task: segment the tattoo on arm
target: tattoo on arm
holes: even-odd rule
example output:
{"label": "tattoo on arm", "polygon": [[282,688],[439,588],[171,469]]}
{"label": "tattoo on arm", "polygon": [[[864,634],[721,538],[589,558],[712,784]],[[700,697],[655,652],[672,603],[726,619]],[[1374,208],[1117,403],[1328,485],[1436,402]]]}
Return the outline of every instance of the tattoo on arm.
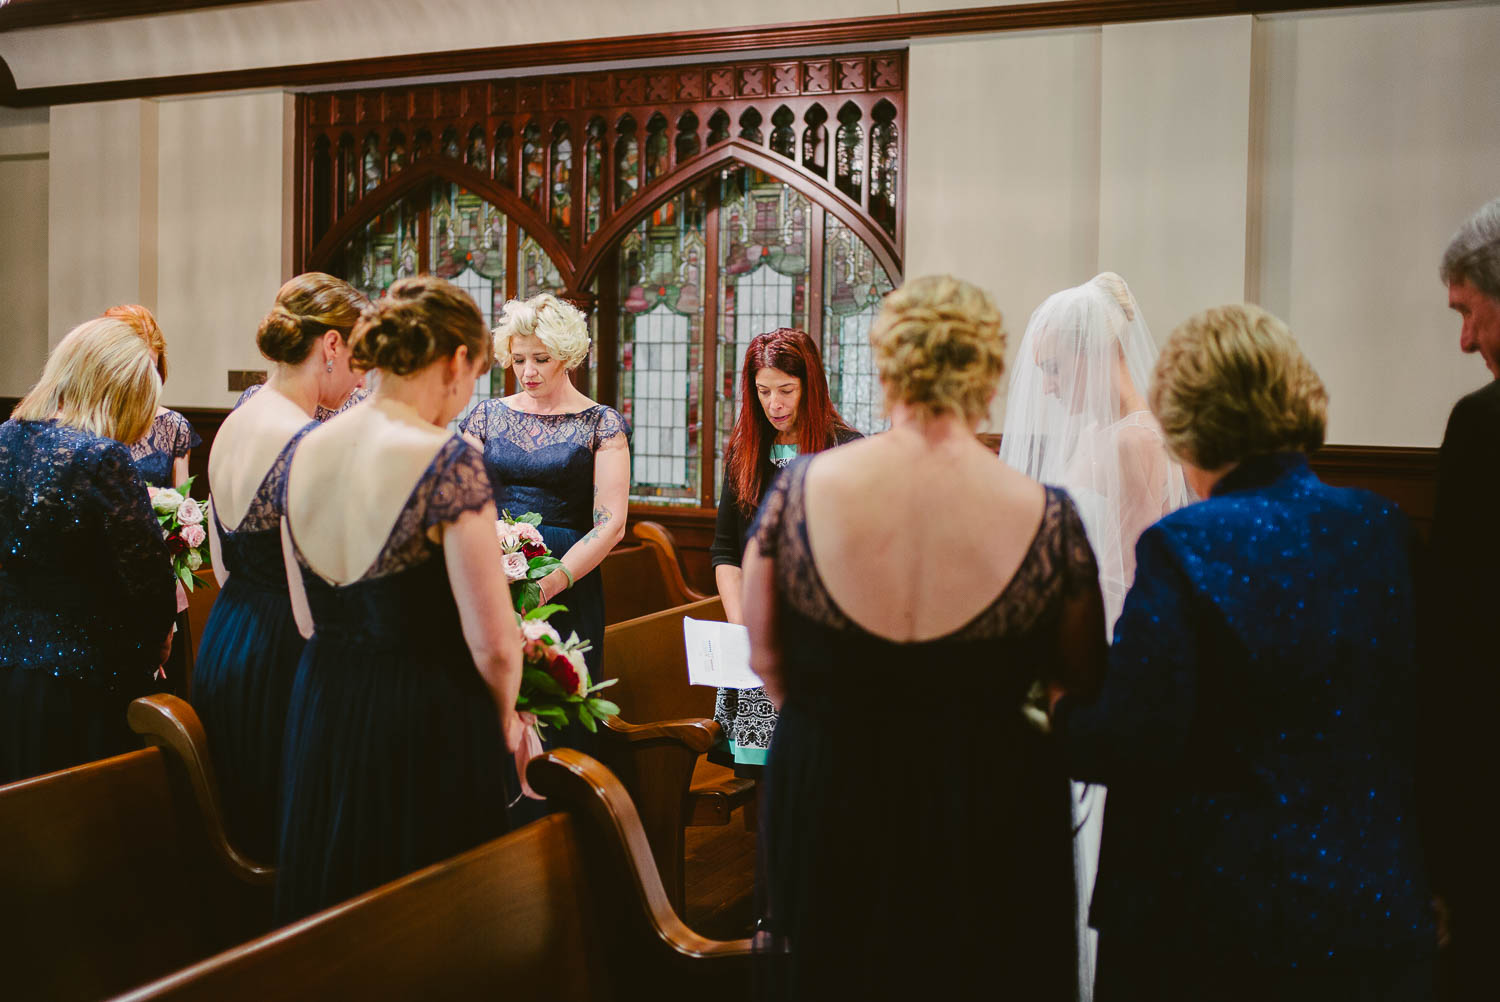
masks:
{"label": "tattoo on arm", "polygon": [[599,537],[601,528],[613,518],[610,510],[598,501],[598,490],[597,485],[594,490],[595,502],[592,515],[594,528],[579,541],[588,542]]}

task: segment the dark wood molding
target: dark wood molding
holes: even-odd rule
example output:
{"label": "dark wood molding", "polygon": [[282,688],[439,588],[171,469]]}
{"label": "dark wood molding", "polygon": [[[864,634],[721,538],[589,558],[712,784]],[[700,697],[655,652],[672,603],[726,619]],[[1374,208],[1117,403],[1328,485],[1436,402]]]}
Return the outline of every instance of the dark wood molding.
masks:
{"label": "dark wood molding", "polygon": [[12,0],[0,8],[0,32],[28,28],[174,13],[199,9],[232,6],[245,6],[267,2],[267,0]]}
{"label": "dark wood molding", "polygon": [[6,61],[0,56],[0,106],[18,106],[15,99],[17,92],[17,86],[13,75]]}
{"label": "dark wood molding", "polygon": [[748,27],[710,29],[421,53],[18,89],[0,95],[0,103],[24,107],[262,88],[314,89],[349,83],[445,76],[577,63],[659,59],[689,54],[706,56],[757,51],[894,44],[922,38],[1089,26],[1146,21],[1394,5],[1409,0],[1050,0],[1044,2],[948,11],[875,16]]}

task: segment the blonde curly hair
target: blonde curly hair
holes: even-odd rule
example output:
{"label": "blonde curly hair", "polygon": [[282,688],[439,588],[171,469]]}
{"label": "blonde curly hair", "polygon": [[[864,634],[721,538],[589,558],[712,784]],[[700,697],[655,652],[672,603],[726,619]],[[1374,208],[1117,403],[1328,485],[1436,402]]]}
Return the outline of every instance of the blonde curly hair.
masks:
{"label": "blonde curly hair", "polygon": [[910,280],[886,296],[870,332],[870,341],[888,407],[900,402],[936,414],[955,413],[971,421],[984,418],[1005,369],[1005,335],[1001,313],[987,294],[978,287],[948,274]]}
{"label": "blonde curly hair", "polygon": [[1290,450],[1312,453],[1323,445],[1327,415],[1327,391],[1284,322],[1256,305],[1238,304],[1210,308],[1189,318],[1173,331],[1156,364],[1149,405],[1162,427],[1171,450],[1182,459],[1204,470],[1215,470],[1254,456]]}
{"label": "blonde curly hair", "polygon": [[525,300],[510,300],[505,304],[499,323],[493,332],[493,344],[496,363],[505,368],[512,364],[511,342],[515,336],[536,336],[543,345],[563,362],[566,370],[572,371],[587,358],[590,346],[587,320],[580,310],[548,293],[543,293]]}

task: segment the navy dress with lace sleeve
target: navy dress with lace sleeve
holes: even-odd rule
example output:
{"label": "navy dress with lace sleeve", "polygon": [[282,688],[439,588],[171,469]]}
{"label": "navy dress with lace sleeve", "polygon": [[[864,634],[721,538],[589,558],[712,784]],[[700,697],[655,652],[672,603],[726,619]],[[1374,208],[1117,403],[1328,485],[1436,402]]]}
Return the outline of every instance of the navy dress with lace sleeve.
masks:
{"label": "navy dress with lace sleeve", "polygon": [[[515,410],[497,399],[483,401],[465,418],[461,429],[481,440],[498,510],[508,510],[513,516],[532,511],[542,516],[541,533],[553,556],[560,558],[593,528],[595,454],[603,443],[628,430],[625,420],[615,409],[597,404],[577,413],[535,414]],[[554,599],[568,608],[549,620],[565,638],[572,630],[592,645],[585,658],[592,679],[600,678],[605,622],[602,579],[597,567]]]}
{"label": "navy dress with lace sleeve", "polygon": [[283,480],[298,442],[317,424],[308,423],[288,441],[259,486],[242,520],[233,528],[226,527],[213,504],[210,511],[219,537],[222,568],[229,575],[214,603],[203,633],[194,670],[192,702],[203,723],[220,787],[227,824],[234,844],[258,861],[274,859],[283,734],[293,679],[304,645],[292,612],[281,540],[278,500]]}
{"label": "navy dress with lace sleeve", "polygon": [[[492,502],[490,483],[478,452],[456,435],[440,448],[416,485],[372,567],[352,583],[334,585],[312,570],[298,548],[297,556],[315,629],[304,650],[291,693],[283,754],[275,911],[279,922],[292,921],[500,835],[507,831],[505,769],[509,761],[497,707],[467,648],[441,545],[432,541],[427,531]],[[285,518],[285,484],[279,508]],[[288,523],[295,544],[297,526]]]}
{"label": "navy dress with lace sleeve", "polygon": [[175,610],[175,581],[160,528],[126,446],[59,422],[10,420],[0,426],[0,784],[126,752],[139,745],[125,722],[130,700],[157,690],[152,680]]}
{"label": "navy dress with lace sleeve", "polygon": [[186,456],[193,449],[201,444],[201,438],[182,414],[170,409],[166,409],[157,414],[146,437],[132,446],[130,450],[132,461],[148,486],[166,488],[177,486],[173,481],[173,465],[176,459]]}
{"label": "navy dress with lace sleeve", "polygon": [[761,834],[765,993],[771,997],[889,999],[977,997],[974,986],[992,983],[994,997],[1069,1002],[1075,998],[1077,961],[1069,784],[1060,755],[1050,739],[1026,723],[1020,708],[1031,684],[1059,665],[1065,603],[1097,588],[1097,566],[1078,515],[1065,491],[1048,487],[1041,523],[1017,571],[998,596],[963,628],[927,641],[896,642],[866,630],[847,616],[828,592],[813,555],[806,524],[805,476],[814,456],[796,459],[767,492],[751,532],[762,553],[771,555],[785,696],[766,767]]}

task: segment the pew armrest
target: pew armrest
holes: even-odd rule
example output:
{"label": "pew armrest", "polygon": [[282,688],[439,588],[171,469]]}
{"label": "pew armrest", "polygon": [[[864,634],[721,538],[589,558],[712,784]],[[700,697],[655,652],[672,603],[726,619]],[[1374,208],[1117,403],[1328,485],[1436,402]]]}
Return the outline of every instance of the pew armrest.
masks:
{"label": "pew armrest", "polygon": [[527,779],[537,791],[567,806],[569,810],[586,819],[590,827],[602,835],[612,857],[605,865],[623,868],[643,918],[659,942],[681,957],[726,960],[746,960],[752,953],[751,939],[723,941],[706,938],[689,928],[670,904],[634,803],[617,778],[599,762],[575,750],[561,748],[532,759],[527,768]]}
{"label": "pew armrest", "polygon": [[714,597],[691,588],[685,581],[674,540],[666,527],[656,521],[645,520],[634,523],[633,534],[655,552],[663,579],[669,591],[673,593],[674,605],[685,605]]}
{"label": "pew armrest", "polygon": [[604,726],[608,734],[631,745],[660,740],[674,741],[699,754],[706,752],[721,740],[723,734],[721,725],[715,721],[704,718],[689,718],[653,722],[648,724],[632,724],[615,717],[604,719]]}
{"label": "pew armrest", "polygon": [[142,736],[146,744],[160,749],[179,781],[185,779],[191,789],[213,854],[235,878],[251,886],[269,886],[274,882],[275,868],[252,860],[240,853],[230,841],[224,825],[221,803],[202,725],[190,705],[175,696],[160,694],[134,700],[128,710],[128,722],[133,731]]}

